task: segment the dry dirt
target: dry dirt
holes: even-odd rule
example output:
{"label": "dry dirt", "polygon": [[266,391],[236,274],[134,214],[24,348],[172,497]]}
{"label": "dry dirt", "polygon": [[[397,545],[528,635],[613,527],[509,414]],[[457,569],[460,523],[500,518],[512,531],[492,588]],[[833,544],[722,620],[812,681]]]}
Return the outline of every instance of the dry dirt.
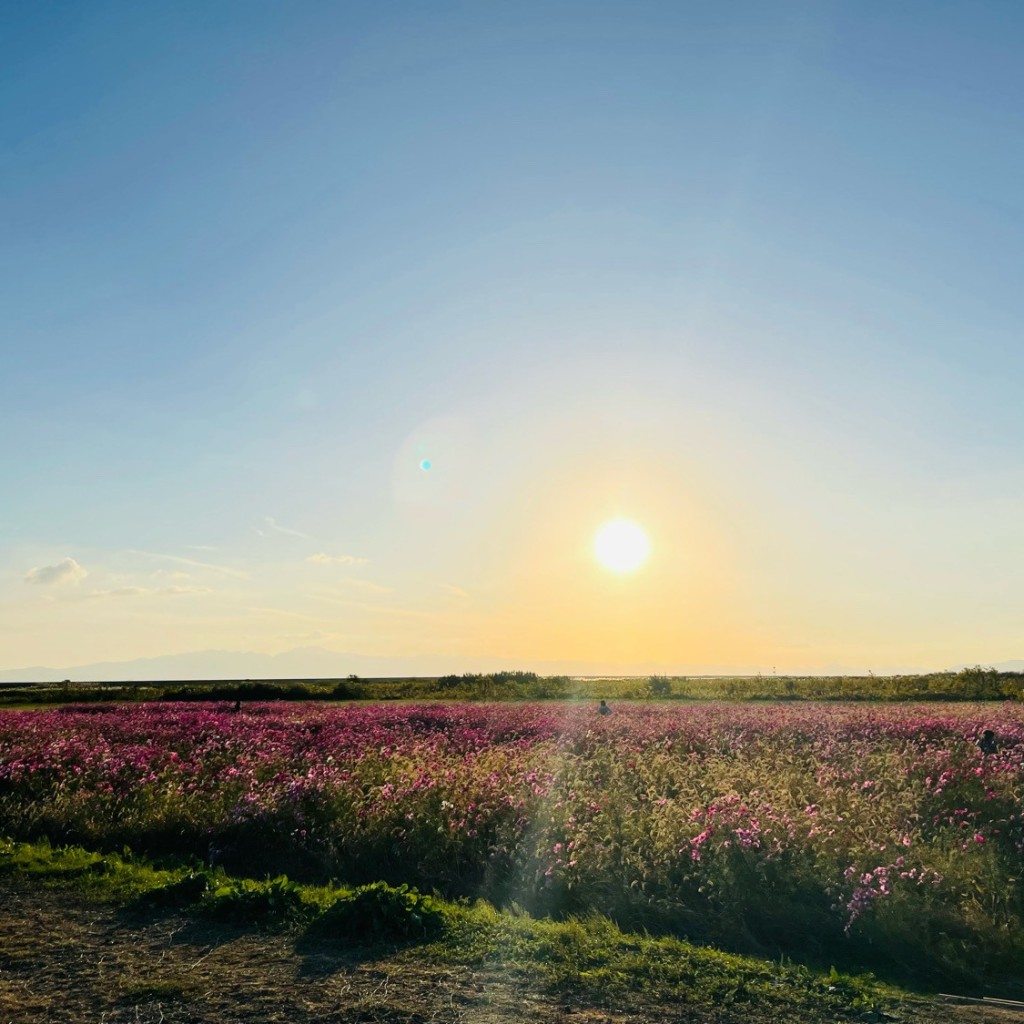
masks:
{"label": "dry dirt", "polygon": [[[0,1024],[315,1024],[505,1024],[552,1021],[562,1024],[667,1024],[674,1021],[701,1024],[767,1023],[771,1018],[753,1007],[726,1009],[642,1003],[626,1008],[575,1007],[495,968],[473,970],[433,965],[415,951],[368,959],[355,954],[302,951],[291,937],[257,934],[199,923],[181,917],[143,918],[111,906],[93,904],[65,891],[43,888],[21,878],[0,880]],[[1024,1024],[1023,1013],[993,1008],[920,1004],[907,1007],[890,1019],[916,1024]]]}

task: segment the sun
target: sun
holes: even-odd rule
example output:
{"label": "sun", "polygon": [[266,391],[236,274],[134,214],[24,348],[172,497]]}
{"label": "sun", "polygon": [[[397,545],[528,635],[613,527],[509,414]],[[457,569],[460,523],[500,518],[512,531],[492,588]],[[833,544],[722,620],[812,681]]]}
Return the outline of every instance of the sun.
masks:
{"label": "sun", "polygon": [[603,567],[614,572],[625,573],[635,571],[647,561],[651,548],[649,539],[643,528],[631,520],[620,518],[609,521],[601,526],[595,535],[593,544],[595,557]]}

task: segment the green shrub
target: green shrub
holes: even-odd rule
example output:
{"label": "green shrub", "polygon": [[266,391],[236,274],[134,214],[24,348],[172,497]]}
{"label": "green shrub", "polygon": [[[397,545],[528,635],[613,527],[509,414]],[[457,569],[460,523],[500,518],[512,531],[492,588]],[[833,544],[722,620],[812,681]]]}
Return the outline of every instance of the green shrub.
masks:
{"label": "green shrub", "polygon": [[284,875],[267,881],[257,881],[249,879],[228,879],[206,894],[201,905],[208,915],[217,919],[250,924],[257,924],[264,927],[282,927],[296,922],[310,915],[314,910],[303,900],[301,888]]}
{"label": "green shrub", "polygon": [[406,885],[394,887],[382,882],[357,887],[351,894],[343,897],[318,918],[312,931],[321,938],[335,937],[368,941],[423,939],[436,934],[443,930],[444,916],[439,901]]}
{"label": "green shrub", "polygon": [[651,696],[657,698],[662,698],[670,696],[672,691],[672,686],[671,681],[667,676],[652,675],[648,680],[648,690]]}

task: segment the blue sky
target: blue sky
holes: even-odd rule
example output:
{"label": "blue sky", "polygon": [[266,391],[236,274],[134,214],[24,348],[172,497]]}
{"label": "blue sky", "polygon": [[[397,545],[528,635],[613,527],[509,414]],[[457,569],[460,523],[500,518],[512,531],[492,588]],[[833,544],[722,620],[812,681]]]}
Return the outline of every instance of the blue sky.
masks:
{"label": "blue sky", "polygon": [[[124,659],[213,648],[275,652],[311,642],[334,650],[430,657],[505,657],[517,666],[556,658],[623,670],[653,663],[677,671],[920,667],[1021,657],[1024,483],[1022,296],[1022,13],[1011,5],[952,3],[620,4],[13,4],[0,15],[0,296],[3,314],[0,387],[0,667]],[[582,552],[602,519],[627,513],[652,533],[651,568],[629,580],[606,580]]]}

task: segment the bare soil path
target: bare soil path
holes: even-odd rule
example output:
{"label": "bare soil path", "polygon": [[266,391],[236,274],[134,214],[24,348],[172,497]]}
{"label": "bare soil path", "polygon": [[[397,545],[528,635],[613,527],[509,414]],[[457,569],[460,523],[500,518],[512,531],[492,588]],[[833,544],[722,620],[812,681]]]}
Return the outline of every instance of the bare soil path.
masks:
{"label": "bare soil path", "polygon": [[[259,934],[200,923],[178,916],[158,918],[133,916],[111,905],[88,903],[69,891],[44,888],[21,878],[0,879],[0,1024],[320,1024],[505,1024],[552,1021],[561,1024],[667,1024],[671,1021],[722,1024],[770,1021],[754,1007],[714,1008],[641,1002],[627,1007],[577,1007],[531,986],[529,979],[502,972],[498,967],[471,969],[435,965],[415,949],[386,956],[304,949],[293,937]],[[906,1006],[894,1019],[920,1024],[1024,1024],[1024,1014],[985,1007],[920,1005]]]}

